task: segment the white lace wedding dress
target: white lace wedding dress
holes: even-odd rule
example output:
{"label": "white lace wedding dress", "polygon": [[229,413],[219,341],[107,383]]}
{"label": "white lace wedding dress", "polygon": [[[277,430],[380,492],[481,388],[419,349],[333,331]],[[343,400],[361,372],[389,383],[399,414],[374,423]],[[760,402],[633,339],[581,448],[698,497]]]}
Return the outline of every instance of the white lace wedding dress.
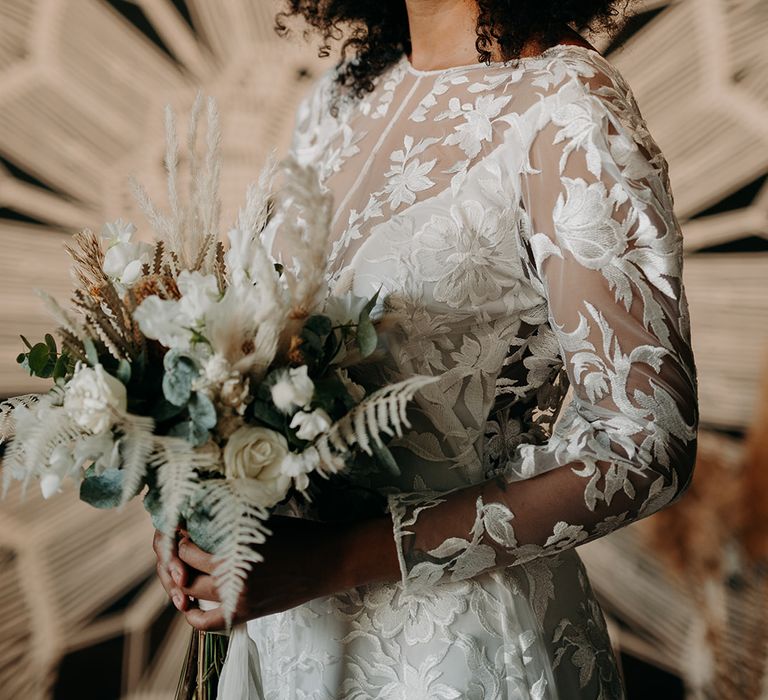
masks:
{"label": "white lace wedding dress", "polygon": [[[292,151],[300,161],[316,163],[337,204],[331,270],[337,285],[369,296],[381,286],[382,306],[399,321],[385,336],[391,360],[370,367],[383,383],[414,374],[440,375],[441,380],[418,393],[408,413],[413,427],[391,448],[403,474],[397,483],[385,484],[401,566],[401,581],[349,590],[247,623],[250,635],[258,642],[267,699],[535,700],[615,699],[625,697],[602,615],[575,547],[672,504],[690,483],[697,425],[696,380],[681,269],[681,242],[665,160],[648,131],[631,91],[616,68],[595,50],[561,43],[532,58],[430,71],[414,70],[405,55],[376,79],[374,91],[361,100],[343,99],[335,117],[330,108],[332,72],[324,74],[299,109]],[[574,394],[555,422],[569,384]],[[272,255],[286,258],[276,239]]]}

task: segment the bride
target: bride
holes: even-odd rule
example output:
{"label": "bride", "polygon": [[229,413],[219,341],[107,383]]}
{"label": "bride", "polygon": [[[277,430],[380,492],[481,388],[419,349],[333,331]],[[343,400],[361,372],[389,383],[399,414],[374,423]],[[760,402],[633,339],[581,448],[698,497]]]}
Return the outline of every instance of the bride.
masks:
{"label": "bride", "polygon": [[[316,82],[298,110],[291,153],[302,163],[313,162],[336,200],[329,274],[339,293],[379,294],[383,309],[395,321],[386,334],[387,360],[371,364],[365,381],[386,383],[417,373],[441,376],[421,392],[410,408],[411,429],[392,446],[401,476],[369,475],[368,480],[387,500],[386,513],[359,517],[320,523],[275,515],[263,563],[253,569],[236,616],[258,643],[266,698],[611,699],[625,695],[601,611],[576,548],[670,505],[686,490],[693,472],[698,418],[696,379],[682,271],[681,232],[675,216],[666,160],[652,138],[626,81],[614,66],[570,27],[610,26],[616,13],[611,0],[291,0],[277,22],[281,34],[289,17],[302,16],[329,41],[346,29],[343,59]],[[224,627],[220,611],[194,608],[189,597],[217,600],[210,557],[183,537],[168,568],[157,565],[162,584],[192,626],[208,631]],[[290,259],[279,239],[268,241],[275,261]]]}

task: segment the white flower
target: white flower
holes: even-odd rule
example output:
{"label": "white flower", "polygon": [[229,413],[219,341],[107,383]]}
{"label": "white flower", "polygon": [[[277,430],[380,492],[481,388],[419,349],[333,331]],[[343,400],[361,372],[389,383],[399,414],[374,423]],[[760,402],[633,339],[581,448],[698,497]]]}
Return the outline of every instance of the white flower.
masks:
{"label": "white flower", "polygon": [[145,336],[157,340],[166,347],[188,349],[191,343],[193,331],[204,332],[207,318],[214,315],[216,303],[220,297],[216,280],[213,275],[204,275],[195,271],[183,270],[178,277],[177,284],[182,297],[178,300],[164,300],[155,295],[147,297],[135,310],[134,316]]}
{"label": "white flower", "polygon": [[325,410],[317,408],[311,412],[300,411],[296,413],[291,420],[290,427],[295,429],[298,428],[296,434],[300,439],[311,440],[321,433],[326,432],[330,427],[333,422]]}
{"label": "white flower", "polygon": [[333,325],[357,324],[360,314],[365,306],[368,302],[370,298],[357,296],[350,291],[340,296],[329,296],[325,303],[325,307],[322,313],[332,320]]}
{"label": "white flower", "polygon": [[223,458],[226,477],[232,479],[253,479],[258,482],[261,505],[271,507],[284,498],[291,485],[291,478],[282,471],[283,460],[288,453],[288,446],[285,436],[266,428],[250,426],[242,426],[231,435],[223,450]]}
{"label": "white flower", "polygon": [[284,413],[288,413],[297,407],[308,407],[314,394],[314,384],[307,374],[308,369],[305,364],[297,368],[291,368],[281,371],[278,380],[271,386],[271,393],[272,401],[278,409]]}
{"label": "white flower", "polygon": [[132,285],[141,275],[143,265],[150,262],[154,247],[144,242],[131,242],[131,236],[136,230],[135,225],[118,220],[105,225],[102,229],[102,238],[107,244],[103,265],[103,270],[112,280],[124,285]]}
{"label": "white flower", "polygon": [[231,365],[223,355],[217,353],[212,355],[203,362],[201,374],[197,381],[201,387],[210,386],[219,386],[233,377],[233,371]]}
{"label": "white flower", "polygon": [[62,479],[58,474],[52,472],[44,475],[40,480],[40,487],[44,499],[48,499],[61,491],[60,487]]}
{"label": "white flower", "polygon": [[101,237],[106,243],[108,247],[120,243],[129,242],[133,234],[137,230],[134,224],[126,222],[119,218],[113,222],[110,222],[103,225],[101,233]]}
{"label": "white flower", "polygon": [[193,390],[203,392],[214,402],[218,401],[224,406],[234,409],[238,415],[243,415],[246,409],[250,395],[250,379],[234,369],[226,357],[217,352],[203,360],[200,375],[193,380],[192,385]]}
{"label": "white flower", "polygon": [[295,486],[299,491],[305,491],[309,484],[308,474],[316,469],[320,462],[319,453],[315,447],[311,446],[301,453],[289,452],[285,457],[282,464],[282,470],[285,475],[294,479]]}
{"label": "white flower", "polygon": [[85,430],[94,434],[103,432],[114,424],[115,414],[125,412],[127,407],[127,395],[125,387],[120,381],[107,373],[100,364],[92,368],[80,365],[76,370],[75,374],[66,387],[64,407],[76,424]]}
{"label": "white flower", "polygon": [[64,477],[74,469],[76,465],[76,461],[72,453],[71,445],[59,444],[52,451],[48,461],[48,465],[40,479],[40,488],[44,499],[48,499],[57,493],[61,492],[61,484]]}

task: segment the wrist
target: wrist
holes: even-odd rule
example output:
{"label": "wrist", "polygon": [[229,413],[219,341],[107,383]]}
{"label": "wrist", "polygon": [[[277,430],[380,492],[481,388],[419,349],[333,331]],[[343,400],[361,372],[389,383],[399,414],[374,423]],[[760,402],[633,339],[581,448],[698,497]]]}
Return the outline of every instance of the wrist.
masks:
{"label": "wrist", "polygon": [[339,540],[340,561],[337,572],[338,590],[345,590],[349,588],[376,583],[391,583],[400,580],[399,561],[393,532],[391,516],[387,514],[344,525]]}

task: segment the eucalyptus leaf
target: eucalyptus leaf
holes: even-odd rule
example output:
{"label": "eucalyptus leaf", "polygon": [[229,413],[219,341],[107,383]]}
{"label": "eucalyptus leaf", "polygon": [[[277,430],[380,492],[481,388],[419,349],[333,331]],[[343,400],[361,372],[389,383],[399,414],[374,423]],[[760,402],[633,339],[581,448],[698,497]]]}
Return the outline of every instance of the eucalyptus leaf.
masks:
{"label": "eucalyptus leaf", "polygon": [[251,410],[255,419],[263,423],[267,426],[275,429],[281,431],[285,428],[285,420],[282,414],[269,404],[256,398],[251,405]]}
{"label": "eucalyptus leaf", "polygon": [[38,375],[44,370],[49,361],[50,352],[48,346],[44,343],[38,343],[29,351],[29,366],[34,373]]}
{"label": "eucalyptus leaf", "polygon": [[358,324],[356,342],[359,348],[362,357],[367,357],[375,351],[378,343],[378,337],[375,329],[369,317],[362,315]]}
{"label": "eucalyptus leaf", "polygon": [[118,365],[116,372],[117,377],[124,385],[128,385],[130,381],[132,372],[131,368],[131,364],[125,359],[121,359]]}
{"label": "eucalyptus leaf", "polygon": [[24,335],[20,335],[20,337],[23,342],[26,346],[28,350],[31,350],[33,346],[32,345],[29,341]]}
{"label": "eucalyptus leaf", "polygon": [[55,340],[51,334],[45,334],[44,338],[45,342],[49,349],[51,354],[56,355],[57,353],[57,345]]}
{"label": "eucalyptus leaf", "polygon": [[87,362],[92,366],[99,364],[98,355],[95,344],[91,338],[86,338],[82,340],[86,356]]}
{"label": "eucalyptus leaf", "polygon": [[363,358],[374,352],[377,346],[378,340],[377,334],[374,326],[370,318],[370,314],[377,300],[381,288],[370,298],[361,311],[358,321],[356,342]]}
{"label": "eucalyptus leaf", "polygon": [[17,356],[17,361],[23,369],[31,375],[33,374],[28,362],[28,353],[22,353]]}
{"label": "eucalyptus leaf", "polygon": [[63,354],[58,357],[54,366],[52,375],[54,380],[63,379],[66,375],[68,371],[68,359],[66,355]]}
{"label": "eucalyptus leaf", "polygon": [[192,390],[192,383],[196,373],[190,365],[183,363],[178,363],[173,366],[173,369],[166,371],[163,377],[162,384],[163,393],[167,400],[179,406],[185,405],[190,398]]}
{"label": "eucalyptus leaf", "polygon": [[212,520],[206,508],[197,506],[199,507],[191,508],[186,518],[186,528],[192,541],[204,551],[211,553],[216,550],[221,540],[223,533],[214,531],[212,527]]}
{"label": "eucalyptus leaf", "polygon": [[155,529],[165,532],[165,523],[162,517],[162,502],[160,496],[160,492],[159,488],[149,488],[143,499],[143,504],[145,509],[150,515],[152,523]]}
{"label": "eucalyptus leaf", "polygon": [[185,410],[185,406],[179,406],[170,402],[163,398],[152,410],[152,417],[158,422],[163,422],[177,416]]}
{"label": "eucalyptus leaf", "polygon": [[[108,469],[97,475],[91,466],[86,473],[80,485],[79,495],[81,500],[97,508],[105,509],[117,507],[121,502],[124,472],[119,469]],[[91,471],[90,476],[87,472]]]}
{"label": "eucalyptus leaf", "polygon": [[331,332],[332,326],[332,322],[330,318],[326,316],[318,314],[309,317],[302,328],[308,329],[320,337],[325,336]]}
{"label": "eucalyptus leaf", "polygon": [[373,452],[378,461],[388,472],[394,476],[400,476],[400,469],[395,460],[389,448],[385,445],[379,445],[372,439],[370,443]]}
{"label": "eucalyptus leaf", "polygon": [[191,420],[186,420],[175,425],[168,431],[168,435],[182,438],[196,446],[204,444],[207,440],[209,436],[209,431],[201,427]]}
{"label": "eucalyptus leaf", "polygon": [[190,419],[201,428],[210,430],[216,426],[217,420],[216,410],[210,399],[204,394],[196,391],[192,396],[188,404]]}

